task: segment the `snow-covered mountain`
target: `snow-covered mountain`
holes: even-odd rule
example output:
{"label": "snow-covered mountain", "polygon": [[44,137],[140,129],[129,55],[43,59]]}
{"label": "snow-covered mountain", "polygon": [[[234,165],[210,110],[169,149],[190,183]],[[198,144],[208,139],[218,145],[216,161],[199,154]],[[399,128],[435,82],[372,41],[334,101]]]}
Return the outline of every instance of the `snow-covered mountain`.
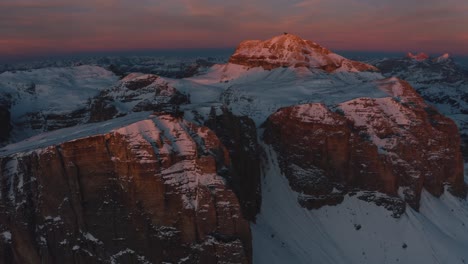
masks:
{"label": "snow-covered mountain", "polygon": [[383,75],[388,76],[396,76],[409,82],[427,102],[434,106],[442,113],[453,119],[457,124],[464,140],[464,152],[467,153],[466,147],[468,143],[468,121],[467,117],[468,111],[468,71],[454,61],[449,54],[445,54],[439,57],[419,56],[419,60],[412,57],[389,59],[375,60],[370,62],[381,70]]}
{"label": "snow-covered mountain", "polygon": [[[0,108],[5,110],[7,118],[0,118],[11,125],[11,133],[4,132],[0,142],[16,142],[40,133],[92,122],[104,121],[119,116],[134,112],[163,110],[167,106],[172,107],[188,102],[189,98],[172,87],[162,78],[153,74],[131,73],[121,80],[112,72],[97,66],[84,66],[57,68],[48,68],[25,71],[7,72],[0,74]],[[2,128],[8,128],[5,124]]]}
{"label": "snow-covered mountain", "polygon": [[[93,66],[39,69],[28,72],[6,72],[0,75],[0,88],[12,118],[14,142],[0,149],[0,233],[0,256],[5,263],[64,262],[73,260],[89,263],[312,263],[463,263],[468,261],[468,208],[459,133],[454,122],[440,113],[447,113],[438,105],[434,108],[413,89],[410,74],[409,83],[391,75],[384,66],[379,73],[372,65],[346,59],[314,43],[290,34],[284,34],[265,41],[243,41],[226,64],[213,65],[205,74],[179,79],[166,78],[152,74],[132,73],[120,79],[112,72]],[[68,127],[45,132],[43,125],[30,133],[34,137],[23,140],[15,135],[18,121],[27,112],[49,113],[42,120],[47,123],[50,115],[60,107],[64,109],[60,123]],[[448,76],[463,76],[449,70],[452,61],[446,56],[433,60],[413,56],[402,60],[411,65],[439,65]],[[73,124],[62,122],[79,108],[83,118]],[[51,98],[39,93],[37,87],[46,87],[57,97]]]}
{"label": "snow-covered mountain", "polygon": [[312,41],[305,40],[293,34],[284,33],[283,35],[277,36],[265,41],[255,40],[250,40],[241,42],[234,54],[230,58],[228,62],[251,67],[261,67],[265,69],[272,69],[280,67],[294,67],[319,68],[328,72],[337,71],[376,71],[376,67],[359,62],[349,60],[337,54],[336,54]]}
{"label": "snow-covered mountain", "polygon": [[21,62],[0,65],[0,73],[7,71],[24,71],[45,68],[59,68],[76,66],[81,65],[90,65],[102,67],[112,71],[117,75],[121,77],[132,72],[138,72],[163,76],[173,78],[182,78],[204,73],[208,68],[217,63],[224,63],[228,60],[231,50],[227,51],[223,50],[219,51],[210,52],[194,51],[180,54],[169,51],[150,55],[107,56],[86,56],[56,59]]}

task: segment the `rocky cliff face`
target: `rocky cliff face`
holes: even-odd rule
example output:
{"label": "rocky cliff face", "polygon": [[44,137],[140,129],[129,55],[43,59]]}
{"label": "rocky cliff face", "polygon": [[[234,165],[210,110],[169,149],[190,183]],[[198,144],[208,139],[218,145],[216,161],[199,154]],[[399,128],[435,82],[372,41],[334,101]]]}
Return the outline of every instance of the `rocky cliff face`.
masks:
{"label": "rocky cliff face", "polygon": [[414,208],[418,209],[421,192],[424,186],[431,194],[438,196],[443,193],[445,184],[449,184],[453,192],[461,196],[464,194],[463,169],[463,162],[460,150],[460,138],[457,127],[453,121],[441,115],[433,108],[427,105],[407,83],[396,79],[388,79],[381,82],[381,89],[393,97],[383,98],[359,98],[339,104],[334,113],[322,104],[309,104],[283,108],[268,118],[265,127],[265,140],[279,152],[281,168],[288,178],[292,188],[300,194],[299,201],[305,207],[316,208],[326,204],[335,204],[341,202],[343,194],[354,188],[380,191],[393,196],[399,195]]}
{"label": "rocky cliff face", "polygon": [[0,105],[0,147],[2,144],[2,142],[4,142],[8,140],[10,133],[11,128],[10,113],[8,109],[8,108],[5,107]]}
{"label": "rocky cliff face", "polygon": [[284,34],[265,41],[255,40],[249,40],[240,43],[235,52],[229,59],[230,63],[242,65],[250,67],[262,67],[269,70],[281,67],[302,67],[323,69],[328,72],[332,72],[337,70],[354,71],[379,71],[373,66],[359,62],[346,59],[311,41],[305,40],[297,36],[290,34]]}
{"label": "rocky cliff face", "polygon": [[215,108],[212,108],[211,113],[205,125],[215,132],[218,137],[228,150],[231,158],[232,168],[231,173],[227,175],[228,184],[233,189],[240,201],[240,204],[245,218],[251,221],[255,221],[256,215],[260,212],[261,200],[261,160],[262,152],[257,140],[257,133],[255,124],[252,119],[245,116],[239,117],[234,115],[225,108],[221,108],[221,114],[217,114]]}
{"label": "rocky cliff face", "polygon": [[249,263],[251,258],[251,241],[249,223],[244,219],[240,205],[233,191],[226,186],[223,176],[229,172],[231,160],[228,152],[216,135],[209,128],[201,127],[169,115],[160,115],[105,134],[79,139],[43,149],[14,154],[0,159],[1,212],[0,216],[1,240],[0,254],[3,263],[207,263]]}

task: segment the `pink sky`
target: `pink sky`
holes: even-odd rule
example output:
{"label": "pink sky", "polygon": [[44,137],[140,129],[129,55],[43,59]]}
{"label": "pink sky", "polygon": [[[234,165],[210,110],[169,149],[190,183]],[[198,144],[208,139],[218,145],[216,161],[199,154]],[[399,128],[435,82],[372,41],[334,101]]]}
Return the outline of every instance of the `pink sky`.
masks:
{"label": "pink sky", "polygon": [[241,0],[233,1],[209,0],[173,0],[169,1],[151,0],[1,0],[0,5],[0,56],[18,56],[91,51],[110,51],[147,49],[210,48],[234,47],[241,41],[247,39],[266,39],[286,31],[314,41],[328,48],[338,50],[377,51],[421,51],[433,53],[449,53],[468,55],[468,0],[433,0],[419,1],[397,0],[329,0],[292,1],[288,0]]}

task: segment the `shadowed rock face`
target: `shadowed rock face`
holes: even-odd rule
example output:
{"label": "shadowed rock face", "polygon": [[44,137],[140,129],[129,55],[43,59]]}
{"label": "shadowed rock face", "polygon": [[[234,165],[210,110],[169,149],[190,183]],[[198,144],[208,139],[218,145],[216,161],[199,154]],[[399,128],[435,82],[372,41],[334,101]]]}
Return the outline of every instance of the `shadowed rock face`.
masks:
{"label": "shadowed rock face", "polygon": [[8,109],[6,107],[0,106],[0,146],[2,143],[3,142],[8,140],[11,128],[10,121],[10,113]]}
{"label": "shadowed rock face", "polygon": [[226,109],[222,109],[222,115],[216,115],[216,111],[213,107],[209,118],[204,124],[212,130],[213,130],[228,150],[231,158],[232,164],[231,174],[226,175],[229,185],[234,191],[239,199],[244,217],[251,221],[255,221],[255,216],[260,212],[261,200],[261,149],[258,143],[255,123],[249,118],[244,116],[240,117],[234,115]]}
{"label": "shadowed rock face", "polygon": [[26,153],[19,153],[0,159],[0,183],[1,189],[0,233],[4,236],[0,240],[1,263],[105,263],[114,261],[118,263],[178,263],[186,258],[192,263],[218,263],[228,260],[234,263],[251,263],[251,238],[249,224],[244,218],[236,195],[225,184],[220,172],[228,170],[231,162],[228,152],[214,133],[206,127],[200,127],[169,115],[161,115],[114,131],[104,135],[97,135]]}
{"label": "shadowed rock face", "polygon": [[272,145],[280,155],[280,166],[288,178],[292,188],[300,193],[299,202],[305,207],[316,208],[326,204],[338,204],[343,198],[343,194],[354,188],[369,190],[377,190],[394,196],[398,195],[417,210],[423,186],[432,194],[438,196],[443,193],[445,184],[449,184],[452,191],[460,196],[464,194],[463,171],[463,162],[460,150],[460,137],[456,126],[453,121],[441,115],[434,109],[426,104],[407,83],[396,79],[388,79],[381,82],[381,89],[393,97],[372,99],[368,98],[360,98],[339,104],[335,113],[322,104],[311,104],[288,107],[279,110],[266,121],[264,137],[267,143]]}
{"label": "shadowed rock face", "polygon": [[255,40],[250,40],[241,42],[234,53],[229,60],[230,63],[242,65],[250,67],[260,67],[269,70],[281,67],[302,67],[322,69],[328,72],[332,72],[338,69],[342,69],[348,71],[379,71],[373,66],[363,63],[346,59],[315,43],[308,40],[304,40],[297,36],[290,34],[284,34],[265,41]]}

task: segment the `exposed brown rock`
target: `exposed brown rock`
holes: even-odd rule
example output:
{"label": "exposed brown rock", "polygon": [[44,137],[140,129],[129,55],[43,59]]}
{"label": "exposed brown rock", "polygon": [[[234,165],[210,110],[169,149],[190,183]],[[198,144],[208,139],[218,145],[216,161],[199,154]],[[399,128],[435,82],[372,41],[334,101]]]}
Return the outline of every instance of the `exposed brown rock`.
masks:
{"label": "exposed brown rock", "polygon": [[251,240],[249,224],[243,217],[240,205],[234,193],[226,187],[218,172],[229,168],[229,154],[214,133],[206,127],[200,127],[168,115],[164,115],[145,120],[104,135],[97,135],[26,153],[20,153],[0,159],[0,182],[1,190],[0,233],[10,232],[11,240],[0,240],[2,263],[99,263],[116,261],[117,263],[166,262],[177,263],[186,258],[192,263],[218,263],[228,260],[238,263],[249,263],[251,259]]}
{"label": "exposed brown rock", "polygon": [[[303,194],[299,202],[307,208],[317,208],[327,204],[331,205],[340,203],[343,199],[344,189],[348,187],[360,186],[370,189],[379,189],[395,193],[395,180],[389,176],[391,168],[383,163],[377,152],[377,148],[361,138],[359,134],[354,132],[346,118],[330,111],[323,104],[311,104],[284,108],[270,116],[266,124],[264,137],[266,142],[272,145],[279,154],[280,166],[289,180],[291,187],[296,191]],[[361,164],[367,164],[365,170]]]}
{"label": "exposed brown rock", "polygon": [[414,54],[410,52],[408,52],[406,56],[408,58],[413,60],[422,61],[429,59],[429,55],[426,54],[422,52],[417,54]]}
{"label": "exposed brown rock", "polygon": [[292,188],[301,194],[299,203],[309,208],[315,208],[327,204],[335,204],[341,202],[342,196],[346,189],[358,188],[368,190],[377,190],[394,196],[398,194],[416,210],[419,206],[420,195],[423,187],[435,196],[443,194],[445,184],[449,184],[453,192],[460,196],[464,195],[463,171],[463,162],[460,150],[460,137],[456,126],[453,121],[441,115],[434,109],[426,104],[407,83],[392,78],[381,82],[382,89],[395,98],[360,98],[340,104],[336,114],[320,104],[312,104],[289,107],[281,109],[270,117],[267,122],[264,136],[267,143],[272,145],[280,155],[280,166],[288,178]]}
{"label": "exposed brown rock", "polygon": [[230,63],[252,67],[261,67],[267,70],[283,67],[302,67],[323,69],[328,72],[332,72],[338,69],[361,71],[379,71],[373,66],[359,62],[350,60],[333,53],[329,50],[311,41],[302,39],[296,35],[288,34],[284,34],[265,41],[255,40],[249,40],[241,42],[234,53],[229,60]]}

